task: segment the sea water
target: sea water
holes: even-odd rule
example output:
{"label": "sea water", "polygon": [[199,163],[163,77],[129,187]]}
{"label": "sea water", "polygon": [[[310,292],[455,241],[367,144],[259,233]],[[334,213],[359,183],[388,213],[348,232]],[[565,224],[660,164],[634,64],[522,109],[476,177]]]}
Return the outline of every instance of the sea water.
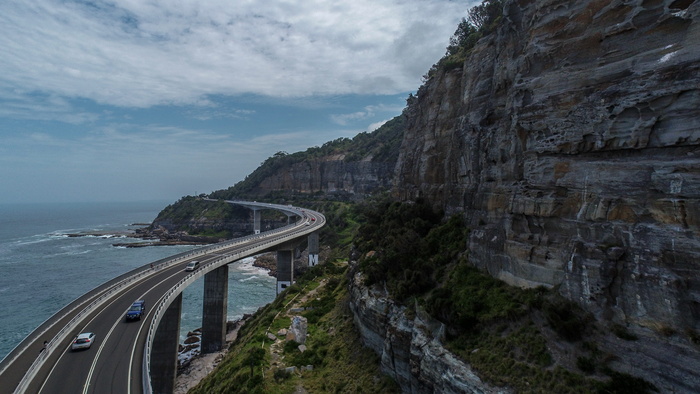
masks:
{"label": "sea water", "polygon": [[[152,201],[148,202],[110,203],[0,204],[0,360],[26,336],[48,318],[82,294],[115,277],[151,262],[192,249],[194,246],[157,246],[133,248],[115,247],[114,243],[144,242],[137,239],[125,237],[124,233],[152,221],[169,202]],[[267,275],[267,271],[252,266],[253,258],[247,258],[229,265],[229,286],[228,319],[235,320],[272,301],[275,296],[275,279]],[[181,328],[181,340],[190,331],[201,326],[203,290],[203,277],[183,291],[183,306]],[[72,237],[67,235],[93,232],[99,235]]]}

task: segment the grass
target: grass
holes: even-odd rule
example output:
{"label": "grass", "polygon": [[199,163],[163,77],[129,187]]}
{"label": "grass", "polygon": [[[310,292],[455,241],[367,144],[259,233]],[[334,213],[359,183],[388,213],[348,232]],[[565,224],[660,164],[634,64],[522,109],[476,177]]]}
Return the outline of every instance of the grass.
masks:
{"label": "grass", "polygon": [[[352,323],[352,316],[347,306],[347,281],[345,277],[348,266],[338,263],[326,263],[316,267],[300,278],[296,285],[284,292],[272,303],[255,313],[240,330],[238,340],[233,343],[228,354],[214,372],[192,389],[191,393],[237,392],[254,393],[289,393],[300,387],[312,393],[366,392],[398,393],[399,389],[393,381],[379,371],[379,358],[370,350],[358,345],[361,340]],[[287,373],[282,366],[272,367],[271,342],[267,336],[267,331],[275,333],[281,328],[289,328],[292,319],[284,313],[291,307],[293,298],[296,302],[313,288],[318,292],[303,306],[311,308],[302,313],[308,320],[307,350],[303,353],[298,350],[298,344],[292,341],[282,345],[284,366],[313,366],[313,371]],[[257,349],[264,349],[262,356],[254,354]],[[320,276],[326,284],[320,287]]]}

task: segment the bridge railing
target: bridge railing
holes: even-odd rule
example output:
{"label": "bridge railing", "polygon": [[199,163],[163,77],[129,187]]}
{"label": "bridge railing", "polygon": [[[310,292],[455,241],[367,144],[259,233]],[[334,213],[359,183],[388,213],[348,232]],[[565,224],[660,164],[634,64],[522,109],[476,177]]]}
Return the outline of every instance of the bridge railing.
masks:
{"label": "bridge railing", "polygon": [[[260,237],[259,233],[216,244],[207,246],[156,261],[152,270],[147,266],[140,267],[113,285],[107,285],[110,281],[104,283],[87,292],[100,294],[85,306],[85,302],[80,303],[68,310],[61,310],[45,321],[40,327],[52,320],[59,321],[60,317],[71,314],[84,305],[83,309],[78,313],[50,339],[43,350],[28,369],[24,376],[13,392],[20,393],[25,391],[30,383],[35,377],[38,371],[58,346],[57,345],[63,342],[77,326],[84,316],[94,311],[108,300],[113,294],[145,276],[153,274],[156,270],[169,267],[180,263],[191,258],[211,253],[221,249],[228,248],[236,244],[241,244]],[[13,357],[7,360],[3,360],[4,368],[0,370],[0,374],[23,353],[15,349],[10,354],[15,353]],[[49,325],[39,332],[33,332],[28,336],[40,337],[51,329],[53,325]]]}
{"label": "bridge railing", "polygon": [[[156,261],[152,269],[147,265],[136,269],[125,275],[115,283],[111,283],[114,279],[97,286],[88,292],[85,301],[77,303],[69,309],[62,309],[41,324],[38,329],[31,333],[0,362],[0,376],[24,351],[21,347],[28,347],[33,341],[28,338],[39,338],[44,335],[64,316],[69,315],[82,307],[83,309],[79,312],[50,339],[43,350],[32,363],[15,389],[14,393],[24,393],[40,369],[58,347],[76,328],[84,316],[95,311],[99,307],[109,300],[116,292],[144,277],[151,275],[160,269],[169,267],[180,263],[191,258],[230,248],[238,244],[244,244],[254,240],[272,237],[277,234],[288,231],[293,228],[304,224],[296,223],[258,234],[253,234],[216,244],[202,247],[170,257]],[[289,238],[294,238],[316,230],[310,230],[269,241],[264,242],[253,248],[244,248],[244,252],[254,249],[258,251],[234,258],[228,255],[204,266],[205,271],[199,270],[202,275],[207,272],[206,267],[210,267],[214,264],[223,265],[222,261],[227,260],[226,264],[239,259],[265,250],[273,244],[281,243]],[[143,365],[150,364],[150,348],[152,344],[151,330],[149,329],[147,348],[143,355],[148,359]],[[285,210],[292,210],[303,216],[303,209],[285,206]],[[190,274],[180,282],[183,283],[190,278],[195,281],[200,275]],[[147,385],[150,393],[150,378],[148,374],[149,368],[143,367],[147,369],[144,376],[149,378],[149,383],[144,385],[144,390]],[[317,224],[321,225],[326,221],[322,214],[323,221]],[[166,306],[173,302],[170,297]],[[162,313],[157,319],[158,323],[162,317]],[[238,252],[235,256],[239,256],[242,252]],[[272,204],[267,205],[274,209]],[[179,284],[178,288],[184,288]],[[172,289],[168,294],[172,295]]]}
{"label": "bridge railing", "polygon": [[[150,375],[150,359],[156,330],[167,309],[181,292],[196,280],[208,273],[222,266],[241,259],[263,252],[271,247],[308,234],[316,230],[325,223],[325,217],[319,214],[320,218],[317,228],[307,230],[301,227],[301,231],[288,232],[292,228],[303,224],[295,224],[247,237],[256,239],[270,238],[270,239],[242,249],[235,253],[230,254],[208,263],[195,272],[189,274],[181,280],[166,293],[157,308],[153,319],[150,324],[146,341],[146,345],[143,356],[142,368],[142,381],[144,394],[152,394],[151,380]],[[278,237],[272,237],[277,233],[290,232],[288,234]]]}
{"label": "bridge railing", "polygon": [[[24,392],[29,384],[34,378],[36,374],[43,364],[55,350],[58,346],[57,345],[64,341],[77,326],[84,316],[94,311],[108,300],[115,293],[136,281],[141,279],[145,276],[153,274],[159,268],[165,268],[174,265],[198,255],[206,253],[196,250],[158,261],[153,270],[144,266],[137,271],[103,290],[99,290],[104,284],[96,287],[91,292],[102,293],[94,298],[49,340],[44,351],[42,351],[29,368],[15,390],[16,393]],[[62,316],[72,313],[86,303],[79,304],[67,311],[58,311]],[[45,328],[42,332],[30,334],[39,337],[50,329],[51,326]],[[6,363],[8,366],[21,354],[19,353]],[[60,317],[56,314],[47,320],[55,319],[60,321]]]}

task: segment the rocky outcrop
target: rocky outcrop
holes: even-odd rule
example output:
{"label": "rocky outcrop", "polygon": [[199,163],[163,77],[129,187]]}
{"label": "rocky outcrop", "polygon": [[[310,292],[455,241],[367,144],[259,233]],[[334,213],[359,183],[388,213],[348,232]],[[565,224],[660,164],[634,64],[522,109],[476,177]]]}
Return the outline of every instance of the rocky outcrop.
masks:
{"label": "rocky outcrop", "polygon": [[329,194],[344,194],[350,197],[362,197],[379,190],[388,190],[391,186],[392,173],[395,162],[371,161],[371,156],[359,161],[346,161],[344,155],[324,156],[319,159],[300,162],[279,170],[273,175],[262,180],[256,189],[256,193],[263,195],[273,192],[281,191],[308,194],[318,193]]}
{"label": "rocky outcrop", "polygon": [[[253,211],[243,210],[237,214],[226,217],[206,217],[201,214],[174,219],[159,215],[148,228],[139,229],[137,233],[142,239],[158,239],[158,244],[162,245],[175,244],[204,244],[220,242],[228,238],[241,237],[253,233]],[[287,219],[283,214],[272,218],[262,218],[260,227],[264,231],[281,227],[287,224]],[[230,237],[218,237],[202,235],[212,231],[229,233]]]}
{"label": "rocky outcrop", "polygon": [[409,315],[406,308],[395,303],[383,289],[364,287],[361,273],[356,273],[352,278],[349,289],[350,293],[350,307],[352,311],[355,325],[359,331],[365,345],[380,355],[382,371],[392,377],[405,393],[507,393],[506,389],[493,387],[483,382],[469,366],[461,361],[442,346],[443,328],[442,324],[423,314]]}
{"label": "rocky outcrop", "polygon": [[600,318],[676,334],[688,340],[700,329],[700,0],[586,0],[505,1],[503,18],[496,31],[477,43],[461,69],[437,74],[420,89],[414,103],[407,110],[407,125],[396,170],[394,192],[404,200],[423,196],[448,213],[463,212],[472,229],[468,246],[471,262],[513,285],[557,287],[563,295],[582,304]]}
{"label": "rocky outcrop", "polygon": [[239,234],[244,235],[252,232],[252,220],[248,214],[239,218],[222,219],[218,218],[204,218],[200,217],[186,218],[183,220],[174,220],[167,218],[156,218],[152,224],[147,230],[151,234],[162,238],[179,237],[178,232],[182,232],[183,227],[195,231],[211,230],[216,231],[226,230],[230,231],[234,234]]}

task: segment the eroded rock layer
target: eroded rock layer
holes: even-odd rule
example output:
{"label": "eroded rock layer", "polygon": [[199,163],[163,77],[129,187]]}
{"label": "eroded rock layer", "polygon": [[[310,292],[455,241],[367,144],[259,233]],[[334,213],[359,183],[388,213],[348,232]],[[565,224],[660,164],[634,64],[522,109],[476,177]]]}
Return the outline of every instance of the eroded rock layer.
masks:
{"label": "eroded rock layer", "polygon": [[395,192],[405,200],[423,196],[449,212],[463,212],[470,222],[469,259],[495,276],[515,285],[557,287],[562,294],[583,304],[600,318],[647,327],[664,327],[681,334],[700,329],[700,148],[700,1],[680,0],[553,0],[531,1],[506,1],[502,21],[496,31],[479,42],[460,69],[438,74],[424,85],[406,112],[408,120],[394,181]]}

